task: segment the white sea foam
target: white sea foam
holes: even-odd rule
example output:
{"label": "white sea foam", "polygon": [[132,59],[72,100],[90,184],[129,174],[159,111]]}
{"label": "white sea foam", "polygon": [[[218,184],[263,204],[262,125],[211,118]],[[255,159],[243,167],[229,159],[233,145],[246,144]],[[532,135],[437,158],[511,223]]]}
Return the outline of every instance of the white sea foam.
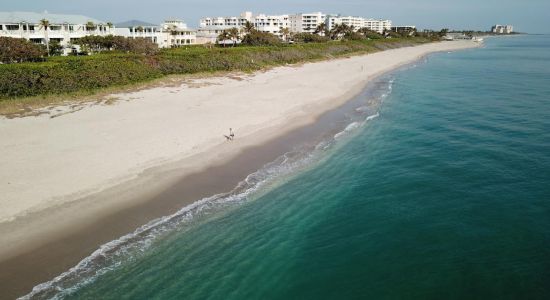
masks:
{"label": "white sea foam", "polygon": [[370,115],[372,116],[367,117],[365,121],[367,122],[376,118],[379,117],[379,113],[378,112],[374,115]]}

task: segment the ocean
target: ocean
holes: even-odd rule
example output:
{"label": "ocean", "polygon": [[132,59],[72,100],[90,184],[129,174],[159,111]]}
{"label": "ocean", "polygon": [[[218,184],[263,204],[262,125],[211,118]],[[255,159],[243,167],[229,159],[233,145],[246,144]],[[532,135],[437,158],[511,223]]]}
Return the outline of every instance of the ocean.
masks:
{"label": "ocean", "polygon": [[550,299],[550,36],[526,35],[487,39],[483,48],[436,54],[380,78],[355,100],[346,105],[356,105],[339,133],[328,137],[311,150],[288,153],[250,176],[231,193],[204,199],[172,216],[153,221],[131,234],[105,245],[77,266],[49,282],[36,287],[28,298],[91,299]]}

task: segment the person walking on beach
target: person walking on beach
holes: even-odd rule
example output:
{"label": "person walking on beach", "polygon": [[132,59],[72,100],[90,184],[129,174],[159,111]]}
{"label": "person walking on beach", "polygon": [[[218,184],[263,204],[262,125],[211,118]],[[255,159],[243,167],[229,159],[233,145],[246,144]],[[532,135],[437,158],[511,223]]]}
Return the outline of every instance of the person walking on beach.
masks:
{"label": "person walking on beach", "polygon": [[233,133],[232,128],[229,129],[230,135],[229,135],[231,139],[232,140],[233,140],[235,136],[234,131]]}

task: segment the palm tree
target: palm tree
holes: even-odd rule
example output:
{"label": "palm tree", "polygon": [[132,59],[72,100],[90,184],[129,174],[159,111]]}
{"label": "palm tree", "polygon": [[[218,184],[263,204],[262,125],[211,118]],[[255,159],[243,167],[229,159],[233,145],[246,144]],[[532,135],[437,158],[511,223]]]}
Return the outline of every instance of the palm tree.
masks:
{"label": "palm tree", "polygon": [[50,26],[50,22],[46,19],[42,19],[41,21],[40,19],[40,27],[43,28],[44,28],[44,32],[45,40],[48,56],[50,55],[49,42],[48,34],[48,30]]}
{"label": "palm tree", "polygon": [[283,38],[284,41],[287,41],[289,34],[290,36],[290,32],[289,28],[285,27],[286,28],[281,28],[279,33],[280,33]]}
{"label": "palm tree", "polygon": [[326,35],[325,32],[326,34],[327,27],[325,23],[323,22],[324,23],[320,23],[316,28],[314,32],[314,34],[321,34]]}
{"label": "palm tree", "polygon": [[347,34],[351,34],[353,31],[353,27],[351,27],[345,24],[338,24],[334,26],[330,33],[330,36],[332,40],[338,39]]}
{"label": "palm tree", "polygon": [[218,43],[223,42],[223,46],[225,49],[226,43],[224,42],[231,38],[229,32],[225,30],[224,30],[219,34],[217,39]]}
{"label": "palm tree", "polygon": [[96,29],[96,25],[93,22],[89,21],[86,24],[86,30],[91,31],[91,30],[95,30]]}
{"label": "palm tree", "polygon": [[112,28],[113,27],[113,23],[111,22],[107,22],[106,25],[108,28]]}
{"label": "palm tree", "polygon": [[335,24],[332,28],[329,33],[331,39],[333,40],[337,39],[341,32],[341,28],[340,24]]}
{"label": "palm tree", "polygon": [[245,33],[250,33],[255,30],[255,28],[254,24],[249,21],[247,21],[244,26]]}
{"label": "palm tree", "polygon": [[240,34],[238,29],[234,27],[235,28],[231,28],[228,32],[228,36],[233,42],[233,48],[236,45],[238,38],[239,40]]}

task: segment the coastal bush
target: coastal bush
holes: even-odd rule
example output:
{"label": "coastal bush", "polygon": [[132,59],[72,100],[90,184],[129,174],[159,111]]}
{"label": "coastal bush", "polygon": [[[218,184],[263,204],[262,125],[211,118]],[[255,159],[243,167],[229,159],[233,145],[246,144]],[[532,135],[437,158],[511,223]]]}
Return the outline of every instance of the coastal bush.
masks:
{"label": "coastal bush", "polygon": [[351,31],[352,32],[347,32],[345,33],[343,38],[347,40],[362,40],[366,39],[366,37],[360,33]]}
{"label": "coastal bush", "polygon": [[70,93],[84,91],[92,91],[107,87],[128,85],[162,77],[166,75],[222,71],[252,71],[268,67],[378,51],[421,43],[429,42],[430,38],[416,38],[396,39],[366,40],[347,40],[313,43],[282,44],[267,46],[248,46],[207,48],[199,46],[161,50],[149,55],[118,52],[104,52],[91,56],[49,57],[46,62],[41,62],[0,65],[0,100],[41,95]]}
{"label": "coastal bush", "polygon": [[26,63],[0,66],[0,90],[2,97],[8,98],[74,92],[85,90],[92,90],[117,85],[129,84],[160,77],[162,73],[157,69],[147,64],[142,56],[130,55],[108,55],[110,56],[80,57],[72,57],[66,60],[37,63]]}
{"label": "coastal bush", "polygon": [[149,55],[158,52],[158,45],[147,38],[130,38],[119,36],[115,36],[111,35],[105,36],[90,35],[81,38],[75,43],[81,46],[83,51],[95,53],[105,51],[115,50],[132,53]]}
{"label": "coastal bush", "polygon": [[316,34],[308,33],[298,33],[294,35],[293,36],[293,41],[297,43],[320,43],[329,41],[330,39],[327,37]]}
{"label": "coastal bush", "polygon": [[241,42],[242,45],[255,46],[269,46],[280,45],[281,43],[280,39],[276,36],[270,33],[254,30],[244,36]]}
{"label": "coastal bush", "polygon": [[37,61],[42,60],[43,57],[47,55],[45,48],[40,45],[33,44],[25,39],[17,38],[4,37],[0,37],[0,62],[7,64],[8,63],[22,62],[33,61]]}

